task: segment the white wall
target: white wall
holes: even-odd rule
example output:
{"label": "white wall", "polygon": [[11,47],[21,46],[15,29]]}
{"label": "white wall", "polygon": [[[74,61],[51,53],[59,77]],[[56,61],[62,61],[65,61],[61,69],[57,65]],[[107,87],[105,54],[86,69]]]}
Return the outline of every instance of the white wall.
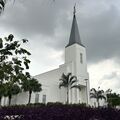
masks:
{"label": "white wall", "polygon": [[[70,46],[65,48],[65,62],[66,64],[71,63],[72,65],[71,64],[72,68],[71,71],[73,74],[73,75],[77,76],[78,80],[79,80],[77,84],[80,84],[82,88],[81,91],[81,102],[86,102],[87,104],[87,100],[89,104],[90,103],[89,100],[89,92],[90,88],[89,79],[89,75],[87,71],[87,66],[86,55],[86,51],[85,47],[81,46],[77,44],[74,44]],[[75,100],[76,96],[74,93],[73,96],[73,101],[75,102],[79,102],[79,93],[77,90],[77,100],[76,99]],[[81,64],[80,59],[80,55],[82,52],[82,61],[83,61]],[[87,79],[87,83],[86,85],[85,79]],[[87,90],[87,92],[85,91]],[[87,86],[87,89],[86,88]],[[74,91],[75,93],[75,90]]]}
{"label": "white wall", "polygon": [[[87,102],[86,98],[87,100],[87,97],[89,102],[89,76],[87,72],[86,54],[86,50],[85,47],[81,46],[77,44],[75,44],[70,46],[66,48],[65,49],[65,64],[59,66],[59,68],[34,76],[42,85],[42,91],[36,94],[39,94],[39,102],[42,102],[43,95],[46,95],[46,102],[61,102],[65,103],[66,101],[66,89],[64,88],[59,89],[59,80],[61,77],[62,73],[68,74],[70,71],[73,75],[77,76],[78,80],[77,84],[80,84],[81,86],[81,91],[74,89],[70,90],[69,95],[70,104],[71,103],[79,103],[79,102],[83,103]],[[28,92],[22,92],[24,93],[20,93],[17,97],[13,97],[12,102],[14,104],[24,104],[28,103]],[[35,94],[37,93],[32,93],[31,102],[32,103],[36,102],[35,101]],[[83,57],[83,63],[80,62],[80,53],[82,53]],[[88,79],[87,84],[84,79]],[[86,85],[87,85],[87,89],[86,89]],[[88,96],[88,97],[86,96],[87,94]],[[86,91],[87,90],[87,93]]]}

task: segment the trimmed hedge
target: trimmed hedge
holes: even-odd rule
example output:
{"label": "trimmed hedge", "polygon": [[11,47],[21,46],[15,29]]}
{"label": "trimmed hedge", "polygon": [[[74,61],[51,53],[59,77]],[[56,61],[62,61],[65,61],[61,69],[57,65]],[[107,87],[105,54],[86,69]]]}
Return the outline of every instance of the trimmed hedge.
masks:
{"label": "trimmed hedge", "polygon": [[18,106],[6,107],[2,107],[0,110],[0,120],[120,120],[120,110],[115,109],[111,108],[92,108],[79,105],[69,105],[55,104],[49,103],[48,105],[40,104],[32,105],[34,104],[32,104],[28,106]]}

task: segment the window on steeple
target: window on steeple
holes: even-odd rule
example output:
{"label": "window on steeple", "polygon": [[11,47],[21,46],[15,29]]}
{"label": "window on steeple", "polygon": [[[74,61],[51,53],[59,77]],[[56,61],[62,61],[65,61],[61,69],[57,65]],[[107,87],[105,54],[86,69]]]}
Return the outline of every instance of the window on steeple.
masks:
{"label": "window on steeple", "polygon": [[82,65],[83,61],[83,55],[84,54],[80,53],[80,62]]}

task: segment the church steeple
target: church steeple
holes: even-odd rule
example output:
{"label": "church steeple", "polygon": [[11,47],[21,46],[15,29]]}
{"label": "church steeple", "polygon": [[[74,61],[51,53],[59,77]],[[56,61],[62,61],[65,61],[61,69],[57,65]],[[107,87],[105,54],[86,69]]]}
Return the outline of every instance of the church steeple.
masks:
{"label": "church steeple", "polygon": [[79,31],[77,23],[76,17],[75,13],[76,15],[76,10],[74,5],[73,19],[71,31],[68,45],[66,47],[70,46],[76,43],[77,44],[82,45],[83,46],[81,42],[80,35],[79,36]]}

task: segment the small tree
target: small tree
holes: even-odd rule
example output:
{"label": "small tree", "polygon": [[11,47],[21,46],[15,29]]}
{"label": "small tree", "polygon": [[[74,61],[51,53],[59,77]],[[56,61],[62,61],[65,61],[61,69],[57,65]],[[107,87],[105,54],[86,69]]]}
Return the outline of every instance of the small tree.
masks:
{"label": "small tree", "polygon": [[10,83],[11,82],[7,83],[4,85],[5,90],[4,88],[5,92],[4,90],[4,96],[9,98],[9,103],[8,103],[10,107],[11,103],[11,100],[13,95],[16,95],[21,92],[21,91],[20,87],[16,84]]}
{"label": "small tree", "polygon": [[29,97],[28,104],[30,104],[31,98],[31,97],[32,92],[39,92],[43,89],[41,87],[42,85],[34,78],[29,77],[31,78],[24,80],[23,80],[22,84],[22,88],[25,92],[28,91],[29,93]]}
{"label": "small tree", "polygon": [[[24,72],[24,70],[29,69],[29,65],[30,61],[27,57],[30,55],[31,55],[27,50],[21,47],[21,45],[29,41],[25,39],[19,40],[21,41],[15,40],[14,41],[14,37],[11,33],[9,36],[4,38],[5,39],[0,38],[0,84],[1,88],[0,86],[0,91],[3,91],[3,88],[1,87],[5,87],[3,85],[7,86],[7,88],[10,88],[10,92],[11,90],[11,88],[15,86],[13,85],[17,85],[23,80],[23,76],[27,76],[26,75]],[[12,87],[9,87],[10,85]],[[5,93],[5,94],[9,95],[6,93]],[[2,93],[1,96],[2,98]],[[7,92],[9,92],[8,90]]]}
{"label": "small tree", "polygon": [[90,92],[90,98],[95,98],[98,104],[98,108],[100,105],[99,100],[102,99],[106,100],[106,97],[104,95],[104,91],[103,90],[99,90],[99,87],[97,91],[95,88],[92,88]]}
{"label": "small tree", "polygon": [[69,73],[66,75],[63,73],[60,79],[59,88],[64,87],[67,89],[67,102],[66,102],[68,105],[69,101],[69,89],[76,87],[74,86],[77,81],[77,77],[76,76],[72,76],[72,73]]}

